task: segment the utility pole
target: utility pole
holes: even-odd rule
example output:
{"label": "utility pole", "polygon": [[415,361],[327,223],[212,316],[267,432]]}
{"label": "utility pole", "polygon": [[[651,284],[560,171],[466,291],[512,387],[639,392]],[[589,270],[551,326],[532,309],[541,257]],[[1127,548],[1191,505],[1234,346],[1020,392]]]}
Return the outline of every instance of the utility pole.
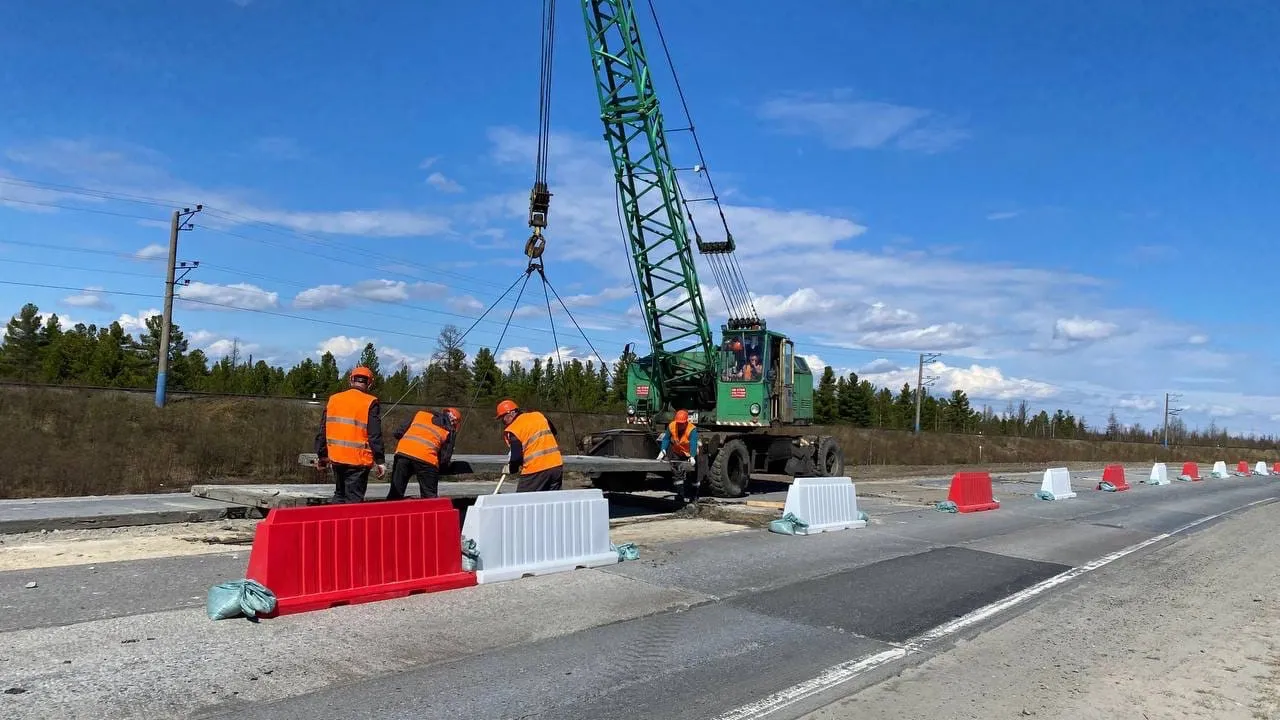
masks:
{"label": "utility pole", "polygon": [[198,266],[198,261],[193,263],[178,262],[177,257],[179,231],[195,229],[187,220],[203,209],[203,205],[196,205],[195,210],[184,208],[180,211],[175,210],[172,215],[169,241],[165,291],[160,346],[158,350],[158,368],[155,392],[155,403],[158,408],[164,408],[170,350],[170,341],[172,321],[172,309],[176,283],[181,280],[184,284],[190,283],[184,278],[191,270]]}
{"label": "utility pole", "polygon": [[1171,407],[1171,402],[1176,402],[1181,400],[1181,394],[1165,392],[1163,432],[1163,446],[1167,449],[1169,446],[1169,417],[1176,416],[1182,412],[1183,408]]}
{"label": "utility pole", "polygon": [[[921,414],[923,390],[925,383],[925,378],[923,373],[923,369],[926,362],[932,362],[942,355],[939,353],[921,353],[919,356],[918,373],[915,403],[915,419],[914,428],[917,435],[921,432]],[[936,377],[932,376],[929,379],[929,384],[936,380]]]}

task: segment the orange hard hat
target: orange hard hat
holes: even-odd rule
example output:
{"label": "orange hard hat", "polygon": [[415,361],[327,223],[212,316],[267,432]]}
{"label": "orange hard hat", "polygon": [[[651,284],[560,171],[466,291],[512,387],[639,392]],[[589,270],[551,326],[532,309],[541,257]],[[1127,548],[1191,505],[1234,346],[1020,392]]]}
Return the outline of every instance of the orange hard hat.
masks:
{"label": "orange hard hat", "polygon": [[673,420],[677,423],[687,423],[689,420],[689,416],[686,410],[681,409],[676,412]]}
{"label": "orange hard hat", "polygon": [[452,419],[455,424],[459,423],[461,419],[461,415],[459,409],[455,407],[446,407],[443,412]]}
{"label": "orange hard hat", "polygon": [[737,351],[742,350],[743,346],[740,340],[734,339],[731,344],[732,350]]}
{"label": "orange hard hat", "polygon": [[498,403],[496,411],[496,417],[501,417],[510,412],[517,410],[519,408],[513,400],[507,399]]}
{"label": "orange hard hat", "polygon": [[374,380],[374,376],[371,370],[367,367],[361,366],[356,366],[351,372],[349,377],[353,379],[362,377],[371,382]]}

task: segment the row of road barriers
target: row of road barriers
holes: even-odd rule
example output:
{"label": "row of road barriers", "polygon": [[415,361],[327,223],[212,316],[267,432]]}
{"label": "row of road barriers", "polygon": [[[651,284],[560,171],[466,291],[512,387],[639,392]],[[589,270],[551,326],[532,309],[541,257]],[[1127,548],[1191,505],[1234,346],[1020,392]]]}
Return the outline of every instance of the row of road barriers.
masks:
{"label": "row of road barriers", "polygon": [[[253,615],[270,617],[466,587],[581,568],[598,567],[634,558],[633,546],[616,547],[609,542],[608,504],[599,488],[480,496],[461,522],[460,513],[448,498],[418,499],[273,509],[256,529],[243,588],[267,591],[275,599],[270,609]],[[230,583],[214,589],[224,594]]]}
{"label": "row of road barriers", "polygon": [[[273,509],[256,530],[245,580],[218,586],[210,593],[209,616],[215,618],[214,602],[225,608],[235,604],[228,594],[238,582],[244,614],[268,617],[466,587],[552,573],[610,565],[636,556],[634,546],[612,546],[609,535],[608,504],[599,488],[480,496],[461,523],[460,512],[445,498]],[[806,535],[867,527],[867,517],[858,507],[855,485],[850,477],[796,478],[787,493],[782,519],[771,524],[770,530],[788,535]],[[957,472],[951,479],[947,499],[937,504],[938,511],[967,513],[999,509],[990,472]],[[1036,496],[1048,501],[1076,498],[1068,468],[1048,468]],[[1123,465],[1106,465],[1098,490],[1129,491]],[[1242,460],[1233,476],[1280,474],[1280,462],[1270,469],[1261,461],[1252,469]],[[1166,463],[1155,463],[1146,484],[1170,485]],[[1178,480],[1201,481],[1197,463],[1185,462]],[[1224,461],[1214,463],[1212,477],[1229,477]],[[265,595],[270,609],[260,610]]]}

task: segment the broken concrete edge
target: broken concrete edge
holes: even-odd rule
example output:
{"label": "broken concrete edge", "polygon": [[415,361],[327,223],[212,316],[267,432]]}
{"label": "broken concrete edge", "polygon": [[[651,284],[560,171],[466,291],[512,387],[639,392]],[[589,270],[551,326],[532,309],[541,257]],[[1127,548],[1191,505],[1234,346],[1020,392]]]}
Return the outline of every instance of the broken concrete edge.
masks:
{"label": "broken concrete edge", "polygon": [[228,507],[196,510],[151,511],[145,512],[53,517],[10,520],[0,520],[0,534],[15,534],[44,531],[88,529],[100,529],[195,522],[213,522],[221,520],[265,517],[265,513],[249,507]]}

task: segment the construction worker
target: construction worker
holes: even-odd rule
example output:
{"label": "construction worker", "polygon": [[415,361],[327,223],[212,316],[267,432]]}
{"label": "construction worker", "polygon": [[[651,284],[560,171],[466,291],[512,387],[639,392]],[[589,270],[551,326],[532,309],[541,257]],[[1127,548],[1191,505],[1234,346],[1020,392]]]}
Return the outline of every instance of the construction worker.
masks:
{"label": "construction worker", "polygon": [[497,404],[497,418],[502,420],[504,427],[503,437],[510,450],[509,473],[520,476],[516,492],[552,491],[561,489],[563,476],[563,460],[559,449],[556,428],[541,412],[520,410],[514,401],[507,399]]}
{"label": "construction worker", "polygon": [[404,499],[410,477],[417,477],[421,498],[437,498],[440,471],[449,469],[455,444],[456,430],[460,425],[461,415],[457,408],[450,407],[438,412],[423,410],[417,411],[393,436],[398,440],[395,456],[388,500]]}
{"label": "construction worker", "polygon": [[[698,433],[696,425],[689,421],[689,413],[681,408],[675,414],[667,429],[659,438],[660,451],[656,459],[685,464],[684,472],[678,474],[685,478],[683,490],[686,499],[692,501],[696,499],[698,493],[699,479],[696,467]],[[688,480],[688,471],[693,471],[693,481]]]}
{"label": "construction worker", "polygon": [[321,471],[332,466],[335,484],[334,503],[348,503],[363,502],[370,470],[374,469],[379,480],[385,475],[384,453],[379,400],[370,392],[373,381],[373,373],[368,367],[358,366],[351,371],[349,378],[349,389],[335,394],[328,400],[315,441],[315,448],[318,458],[316,468]]}

